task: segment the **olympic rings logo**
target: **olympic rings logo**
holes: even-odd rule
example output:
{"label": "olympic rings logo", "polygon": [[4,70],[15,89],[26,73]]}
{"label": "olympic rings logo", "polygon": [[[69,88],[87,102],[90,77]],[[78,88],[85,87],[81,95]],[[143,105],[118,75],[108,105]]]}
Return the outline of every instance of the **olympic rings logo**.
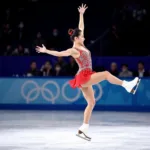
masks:
{"label": "olympic rings logo", "polygon": [[[43,99],[54,104],[57,99],[59,99],[60,95],[62,95],[63,99],[64,99],[69,102],[74,102],[78,100],[81,95],[81,91],[78,89],[77,88],[77,93],[76,95],[72,97],[73,96],[69,97],[67,93],[70,93],[72,95],[71,93],[67,91],[67,86],[69,86],[69,83],[67,82],[64,83],[60,89],[60,85],[56,82],[51,80],[47,81],[40,87],[38,83],[32,80],[27,80],[29,81],[24,82],[21,88],[21,94],[22,96],[26,101],[28,103],[32,102],[38,99],[41,95]],[[96,85],[99,90],[98,92],[98,96],[95,98],[97,102],[102,96],[102,87],[98,84]],[[51,88],[46,87],[48,86],[54,86],[54,87],[51,91]]]}

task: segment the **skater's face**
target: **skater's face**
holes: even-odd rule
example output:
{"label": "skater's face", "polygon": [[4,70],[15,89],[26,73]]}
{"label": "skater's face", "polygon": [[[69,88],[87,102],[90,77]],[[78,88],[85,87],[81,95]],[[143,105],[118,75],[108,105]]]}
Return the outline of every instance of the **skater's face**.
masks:
{"label": "skater's face", "polygon": [[[85,39],[83,35],[81,30],[77,28],[78,29],[70,30],[69,29],[69,34],[72,35],[70,37],[72,42],[75,42],[77,44],[83,44],[83,43]],[[70,34],[70,33],[71,33],[72,34]]]}
{"label": "skater's face", "polygon": [[78,37],[75,37],[75,42],[82,44],[83,43],[85,39],[81,33]]}

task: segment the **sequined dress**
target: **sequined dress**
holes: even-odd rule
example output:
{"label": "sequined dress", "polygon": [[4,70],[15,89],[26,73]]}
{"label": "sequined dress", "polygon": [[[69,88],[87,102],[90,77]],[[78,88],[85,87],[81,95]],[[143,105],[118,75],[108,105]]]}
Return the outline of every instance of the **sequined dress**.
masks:
{"label": "sequined dress", "polygon": [[95,72],[92,71],[92,64],[91,55],[90,51],[86,50],[87,51],[83,50],[80,50],[76,48],[76,51],[77,49],[80,53],[80,54],[79,58],[76,58],[75,60],[77,63],[79,67],[79,69],[76,75],[75,74],[75,78],[69,81],[70,86],[73,88],[81,88],[81,85],[84,84],[90,80],[91,75],[95,73]]}

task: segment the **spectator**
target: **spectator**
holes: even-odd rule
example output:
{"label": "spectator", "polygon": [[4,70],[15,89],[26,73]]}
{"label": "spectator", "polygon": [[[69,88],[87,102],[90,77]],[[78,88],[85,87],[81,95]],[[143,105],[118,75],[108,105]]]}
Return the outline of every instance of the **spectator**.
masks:
{"label": "spectator", "polygon": [[9,20],[10,22],[11,13],[10,8],[8,8],[5,10],[4,21],[8,22]]}
{"label": "spectator", "polygon": [[29,56],[30,54],[30,52],[28,48],[25,48],[24,50],[24,54],[25,56]]}
{"label": "spectator", "polygon": [[132,77],[133,75],[133,73],[132,72],[128,70],[128,65],[127,64],[123,64],[122,66],[122,70],[119,74],[119,77]]}
{"label": "spectator", "polygon": [[61,69],[65,74],[66,72],[67,63],[64,61],[63,57],[57,57],[57,63],[55,64],[59,64],[61,68]]}
{"label": "spectator", "polygon": [[138,65],[138,70],[134,72],[134,76],[143,77],[148,77],[149,75],[148,71],[145,70],[144,63],[143,62],[139,62]]}
{"label": "spectator", "polygon": [[17,38],[18,40],[23,42],[24,34],[25,34],[24,27],[24,23],[21,21],[18,25],[18,37]]}
{"label": "spectator", "polygon": [[42,72],[38,71],[36,62],[33,61],[30,66],[30,70],[27,72],[27,76],[41,76],[41,73]]}
{"label": "spectator", "polygon": [[43,40],[41,32],[38,32],[36,36],[36,38],[33,42],[33,48],[34,50],[36,46],[41,46],[43,43],[45,46],[46,43],[44,39]]}
{"label": "spectator", "polygon": [[52,76],[53,75],[53,71],[52,66],[50,62],[51,61],[46,61],[48,62],[44,62],[46,63],[42,66],[41,71],[44,77],[45,76]]}
{"label": "spectator", "polygon": [[119,74],[117,67],[117,65],[114,61],[113,63],[112,61],[110,69],[110,73],[115,76],[118,76]]}
{"label": "spectator", "polygon": [[48,40],[48,48],[53,47],[54,49],[58,49],[61,48],[61,44],[62,38],[60,36],[58,29],[53,29],[52,31],[52,35],[50,35],[50,38]]}
{"label": "spectator", "polygon": [[55,64],[54,76],[64,76],[64,73],[59,63]]}
{"label": "spectator", "polygon": [[58,57],[57,59],[57,63],[63,68],[65,68],[66,67],[66,63],[63,58],[64,57]]}
{"label": "spectator", "polygon": [[2,44],[5,46],[10,43],[11,43],[12,37],[12,30],[9,23],[5,24],[4,24],[3,28],[2,39]]}
{"label": "spectator", "polygon": [[24,56],[25,55],[25,51],[24,47],[20,44],[18,46],[12,53],[13,56]]}
{"label": "spectator", "polygon": [[17,48],[15,49],[14,50],[11,55],[14,56],[19,56],[19,53]]}
{"label": "spectator", "polygon": [[7,45],[6,48],[5,53],[4,51],[4,56],[10,56],[12,53],[12,46],[11,45]]}

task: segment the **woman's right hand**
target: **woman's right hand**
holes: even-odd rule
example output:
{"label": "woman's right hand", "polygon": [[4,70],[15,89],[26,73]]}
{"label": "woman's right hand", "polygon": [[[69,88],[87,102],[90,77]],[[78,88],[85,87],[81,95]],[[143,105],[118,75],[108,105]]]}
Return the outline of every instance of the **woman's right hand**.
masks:
{"label": "woman's right hand", "polygon": [[39,53],[46,53],[46,49],[47,50],[45,46],[42,44],[42,47],[38,46],[36,46],[36,51]]}

